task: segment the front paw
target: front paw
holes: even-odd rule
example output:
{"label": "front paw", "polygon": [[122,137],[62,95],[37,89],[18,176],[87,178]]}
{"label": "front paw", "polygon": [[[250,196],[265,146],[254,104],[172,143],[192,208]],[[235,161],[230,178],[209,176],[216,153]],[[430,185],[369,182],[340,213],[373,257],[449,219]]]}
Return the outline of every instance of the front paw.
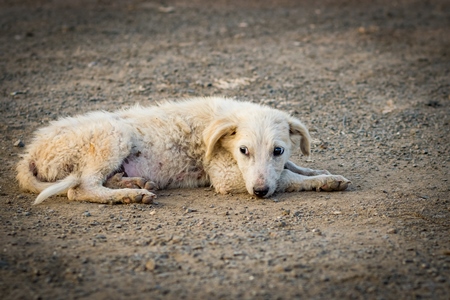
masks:
{"label": "front paw", "polygon": [[321,186],[320,186],[318,190],[321,191],[331,192],[332,191],[341,191],[346,190],[348,186],[351,182],[347,179],[344,177],[340,175],[331,175],[325,179],[325,183]]}
{"label": "front paw", "polygon": [[319,175],[333,175],[327,170],[316,170],[318,176]]}

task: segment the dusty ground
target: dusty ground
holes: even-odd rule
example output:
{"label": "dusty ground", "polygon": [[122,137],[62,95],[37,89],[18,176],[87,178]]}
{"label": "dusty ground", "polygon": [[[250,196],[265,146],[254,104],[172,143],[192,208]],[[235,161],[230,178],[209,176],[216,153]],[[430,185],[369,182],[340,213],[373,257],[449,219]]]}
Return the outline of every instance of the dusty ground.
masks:
{"label": "dusty ground", "polygon": [[[320,299],[343,298],[394,299],[447,299],[450,292],[450,206],[449,187],[450,137],[450,5],[448,1],[310,1],[192,1],[9,1],[0,2],[0,174],[0,298],[5,299],[163,299]],[[335,193],[308,192],[277,195],[269,200],[254,199],[248,195],[217,195],[209,189],[160,191],[157,205],[128,205],[110,206],[70,202],[64,197],[55,197],[36,207],[30,206],[35,196],[18,191],[14,168],[22,150],[15,142],[29,143],[32,131],[54,119],[97,109],[111,110],[136,103],[151,104],[162,98],[221,95],[269,104],[297,115],[310,129],[314,140],[312,162],[296,154],[296,163],[344,175],[354,183],[348,191]]]}

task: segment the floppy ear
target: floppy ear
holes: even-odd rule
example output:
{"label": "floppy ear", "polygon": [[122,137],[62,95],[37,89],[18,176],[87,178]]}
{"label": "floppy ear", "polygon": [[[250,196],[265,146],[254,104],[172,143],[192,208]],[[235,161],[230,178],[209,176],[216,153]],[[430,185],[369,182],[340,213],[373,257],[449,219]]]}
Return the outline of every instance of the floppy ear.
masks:
{"label": "floppy ear", "polygon": [[301,138],[300,145],[301,150],[304,155],[310,155],[310,140],[311,140],[308,129],[297,119],[292,117],[290,117],[288,123],[289,121],[290,134],[293,135],[300,135]]}
{"label": "floppy ear", "polygon": [[210,160],[214,149],[218,141],[224,136],[229,133],[233,133],[236,129],[236,125],[229,120],[225,119],[221,119],[213,122],[204,130],[203,135],[203,140],[206,146],[206,150],[205,157],[206,161]]}

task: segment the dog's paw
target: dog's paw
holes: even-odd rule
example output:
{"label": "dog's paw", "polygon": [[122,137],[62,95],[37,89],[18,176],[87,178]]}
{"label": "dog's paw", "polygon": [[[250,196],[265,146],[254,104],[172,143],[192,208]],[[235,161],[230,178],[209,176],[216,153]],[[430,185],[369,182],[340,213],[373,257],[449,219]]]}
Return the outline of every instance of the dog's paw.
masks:
{"label": "dog's paw", "polygon": [[104,185],[106,187],[114,189],[120,189],[124,188],[135,189],[145,189],[149,191],[156,190],[158,186],[153,182],[141,177],[124,177],[122,173],[117,173],[111,177],[107,179]]}
{"label": "dog's paw", "polygon": [[333,175],[326,178],[326,183],[321,186],[320,186],[319,190],[330,192],[333,191],[341,191],[346,190],[348,186],[351,182],[349,180],[342,176],[338,175]]}
{"label": "dog's paw", "polygon": [[315,175],[333,175],[327,170],[315,170],[317,174]]}
{"label": "dog's paw", "polygon": [[[143,192],[141,193],[137,193],[137,194],[124,197],[116,203],[123,203],[125,204],[136,203],[151,204],[153,203],[153,199],[156,198],[156,195],[150,192]],[[115,203],[111,203],[114,204],[116,204]]]}
{"label": "dog's paw", "polygon": [[157,190],[158,188],[158,186],[152,181],[145,181],[145,182],[142,188],[143,188],[149,191]]}

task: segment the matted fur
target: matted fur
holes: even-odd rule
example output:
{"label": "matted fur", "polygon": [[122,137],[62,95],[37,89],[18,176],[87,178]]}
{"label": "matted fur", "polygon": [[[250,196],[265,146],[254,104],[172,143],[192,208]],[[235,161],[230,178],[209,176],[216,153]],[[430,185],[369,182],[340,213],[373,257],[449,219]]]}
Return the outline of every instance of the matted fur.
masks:
{"label": "matted fur", "polygon": [[282,111],[252,103],[214,97],[210,98],[196,98],[148,107],[136,106],[128,109],[111,112],[98,111],[75,117],[64,118],[38,130],[17,167],[17,178],[21,188],[39,194],[34,204],[40,203],[52,195],[66,194],[70,200],[81,200],[100,203],[122,203],[137,202],[150,203],[156,195],[150,191],[156,189],[213,186],[218,193],[235,193],[246,192],[261,197],[269,197],[276,192],[312,190],[345,190],[350,182],[343,177],[325,171],[302,168],[289,161],[295,137],[300,137],[300,149],[305,156],[310,154],[310,136],[306,127],[297,119]]}

